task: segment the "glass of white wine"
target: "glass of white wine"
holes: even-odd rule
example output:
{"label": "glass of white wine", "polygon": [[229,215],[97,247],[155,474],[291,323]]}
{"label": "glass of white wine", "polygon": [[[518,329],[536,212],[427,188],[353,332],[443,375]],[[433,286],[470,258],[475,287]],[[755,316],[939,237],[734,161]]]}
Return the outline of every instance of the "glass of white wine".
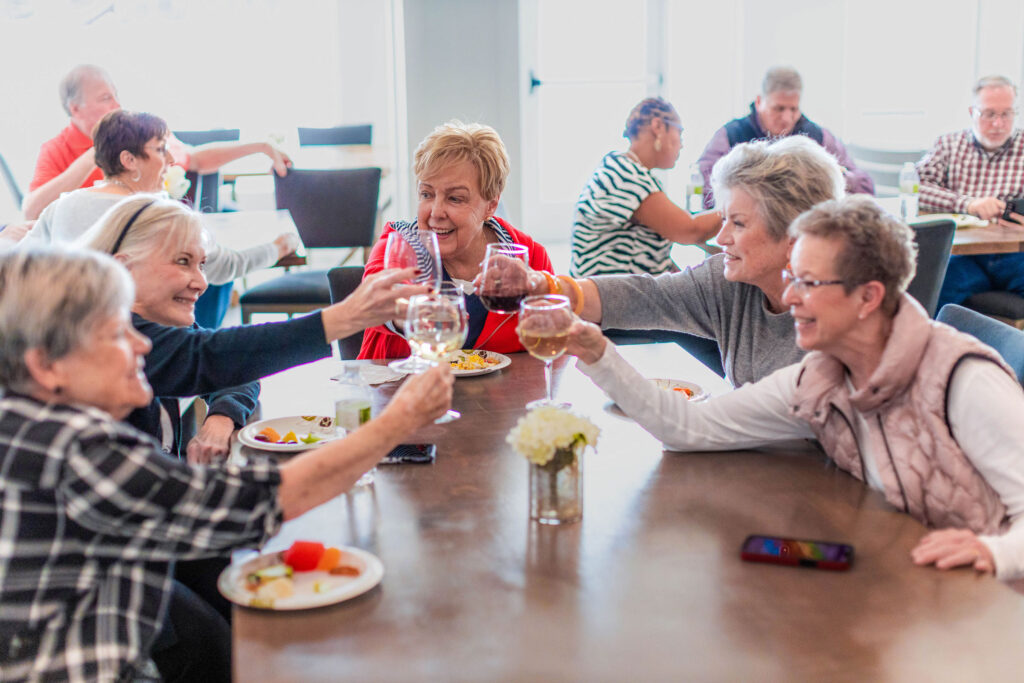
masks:
{"label": "glass of white wine", "polygon": [[555,402],[552,397],[552,363],[566,351],[570,327],[573,323],[574,317],[568,297],[560,295],[537,295],[525,297],[520,305],[517,333],[522,344],[531,355],[545,363],[546,398],[533,401],[527,404],[527,408],[542,406],[569,407],[569,403]]}
{"label": "glass of white wine", "polygon": [[[468,332],[468,315],[463,292],[451,283],[442,283],[438,292],[410,297],[405,329],[406,337],[415,356],[427,363],[424,369],[442,362],[447,362],[450,355],[462,349]],[[461,417],[457,411],[450,410],[435,422],[441,424]]]}

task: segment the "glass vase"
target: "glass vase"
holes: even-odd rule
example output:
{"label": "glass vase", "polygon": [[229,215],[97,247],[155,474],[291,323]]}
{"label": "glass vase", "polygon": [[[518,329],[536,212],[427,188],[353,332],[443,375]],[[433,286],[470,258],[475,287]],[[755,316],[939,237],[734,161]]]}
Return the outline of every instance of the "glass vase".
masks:
{"label": "glass vase", "polygon": [[582,517],[583,494],[582,487],[582,462],[581,455],[586,444],[579,445],[557,450],[551,461],[544,465],[529,464],[529,495],[531,519],[543,524],[557,525],[578,522]]}

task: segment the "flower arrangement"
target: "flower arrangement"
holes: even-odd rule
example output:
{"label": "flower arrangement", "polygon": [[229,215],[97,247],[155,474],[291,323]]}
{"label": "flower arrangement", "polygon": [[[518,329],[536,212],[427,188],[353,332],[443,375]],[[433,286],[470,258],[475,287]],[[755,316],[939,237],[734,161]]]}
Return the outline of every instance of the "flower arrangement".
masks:
{"label": "flower arrangement", "polygon": [[552,464],[553,469],[559,469],[567,463],[552,462],[559,452],[573,453],[578,445],[596,446],[600,431],[592,422],[565,409],[551,406],[543,406],[533,409],[521,418],[507,436],[506,441],[518,452],[534,464],[541,466]]}
{"label": "flower arrangement", "polygon": [[172,165],[167,168],[163,177],[163,188],[172,199],[179,200],[184,197],[191,185],[191,181],[186,176],[186,171],[180,166],[176,165]]}

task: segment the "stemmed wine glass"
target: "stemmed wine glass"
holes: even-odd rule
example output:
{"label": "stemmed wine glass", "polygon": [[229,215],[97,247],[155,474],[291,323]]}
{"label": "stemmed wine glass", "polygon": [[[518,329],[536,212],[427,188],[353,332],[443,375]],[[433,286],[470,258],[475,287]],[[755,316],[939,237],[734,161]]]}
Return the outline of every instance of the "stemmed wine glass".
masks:
{"label": "stemmed wine glass", "polygon": [[442,268],[439,247],[436,234],[428,230],[418,230],[405,233],[394,231],[388,234],[385,250],[384,269],[416,267],[420,268],[420,274],[413,278],[412,283],[429,285],[435,291],[440,287],[442,279]]}
{"label": "stemmed wine glass", "polygon": [[[415,357],[424,364],[421,372],[441,362],[446,362],[450,354],[461,349],[465,342],[468,330],[468,316],[464,296],[461,290],[452,283],[444,282],[438,292],[410,297],[405,332]],[[445,415],[434,422],[438,424],[449,422],[462,416],[457,411],[448,410]]]}
{"label": "stemmed wine glass", "polygon": [[[441,259],[436,235],[433,231],[418,230],[407,235],[395,230],[388,234],[385,250],[384,269],[418,267],[421,272],[411,281],[417,284],[426,284],[435,292],[440,289],[442,276]],[[432,365],[414,354],[410,357],[390,362],[389,367],[400,372],[416,374],[424,371]]]}
{"label": "stemmed wine glass", "polygon": [[520,305],[517,333],[523,345],[530,354],[545,363],[546,398],[533,401],[527,404],[527,409],[542,406],[569,407],[569,403],[555,402],[552,398],[552,362],[566,351],[570,327],[573,323],[574,317],[568,297],[560,295],[537,295],[525,297]]}
{"label": "stemmed wine glass", "polygon": [[528,247],[518,244],[495,243],[486,245],[485,258],[479,288],[479,296],[485,307],[491,311],[501,313],[516,313],[522,300],[529,293],[528,272]]}

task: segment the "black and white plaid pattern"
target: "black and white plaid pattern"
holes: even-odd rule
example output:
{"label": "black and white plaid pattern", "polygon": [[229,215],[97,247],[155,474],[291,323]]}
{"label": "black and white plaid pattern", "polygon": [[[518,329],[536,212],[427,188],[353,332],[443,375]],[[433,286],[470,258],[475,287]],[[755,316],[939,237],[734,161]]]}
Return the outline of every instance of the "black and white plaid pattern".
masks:
{"label": "black and white plaid pattern", "polygon": [[280,528],[282,514],[275,495],[280,478],[276,464],[267,460],[245,467],[199,468],[164,455],[153,439],[93,408],[44,404],[26,397],[9,394],[0,398],[0,680],[112,681],[126,677],[146,666],[171,587],[170,562],[209,556],[240,546],[261,544]]}
{"label": "black and white plaid pattern", "polygon": [[967,204],[975,198],[994,197],[1002,200],[1024,197],[1024,134],[1018,128],[1003,146],[994,152],[985,151],[976,141],[970,129],[941,136],[916,167],[921,181],[919,200],[921,211],[967,213]]}

